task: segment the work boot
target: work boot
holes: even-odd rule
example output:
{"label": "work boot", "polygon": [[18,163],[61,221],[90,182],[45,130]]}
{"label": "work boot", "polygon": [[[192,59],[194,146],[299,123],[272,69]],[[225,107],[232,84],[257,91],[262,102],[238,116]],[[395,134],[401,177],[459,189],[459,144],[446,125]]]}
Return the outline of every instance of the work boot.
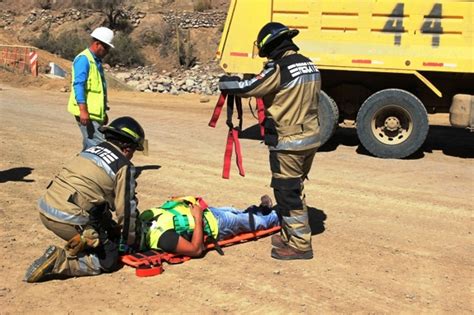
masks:
{"label": "work boot", "polygon": [[283,248],[288,245],[283,241],[283,240],[280,234],[275,234],[271,236],[271,245],[277,248]]}
{"label": "work boot", "polygon": [[60,251],[57,247],[53,245],[48,247],[44,254],[41,257],[34,261],[28,269],[25,275],[24,281],[31,283],[37,282],[42,280],[46,275],[50,274],[54,267],[57,259],[59,257]]}
{"label": "work boot", "polygon": [[312,250],[306,251],[301,251],[290,246],[286,245],[282,248],[273,248],[271,252],[271,257],[275,259],[284,260],[310,259],[314,258],[313,257],[313,252]]}

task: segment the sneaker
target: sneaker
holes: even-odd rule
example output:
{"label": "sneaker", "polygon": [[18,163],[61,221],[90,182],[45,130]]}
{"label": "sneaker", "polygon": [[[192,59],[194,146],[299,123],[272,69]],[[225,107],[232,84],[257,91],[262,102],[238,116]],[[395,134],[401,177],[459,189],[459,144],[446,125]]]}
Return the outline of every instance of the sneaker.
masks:
{"label": "sneaker", "polygon": [[263,195],[262,197],[261,195],[261,200],[260,207],[263,207],[272,208],[273,204],[271,197],[267,195]]}
{"label": "sneaker", "polygon": [[277,248],[283,248],[288,245],[283,241],[283,240],[280,234],[275,234],[271,236],[271,245]]}
{"label": "sneaker", "polygon": [[310,259],[314,258],[313,257],[313,252],[312,250],[306,251],[301,251],[286,245],[285,247],[281,248],[273,248],[271,252],[271,257],[275,259],[284,260]]}
{"label": "sneaker", "polygon": [[24,281],[29,282],[27,283],[32,283],[40,281],[53,270],[56,261],[59,256],[60,252],[56,246],[49,246],[45,252],[41,257],[34,261],[28,269],[25,275]]}

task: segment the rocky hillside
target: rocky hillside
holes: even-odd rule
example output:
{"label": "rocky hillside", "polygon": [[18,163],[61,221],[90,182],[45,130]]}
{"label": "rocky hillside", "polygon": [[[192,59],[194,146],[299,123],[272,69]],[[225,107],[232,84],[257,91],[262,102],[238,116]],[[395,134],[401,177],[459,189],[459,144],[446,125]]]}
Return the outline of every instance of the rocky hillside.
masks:
{"label": "rocky hillside", "polygon": [[[217,79],[222,72],[215,62],[214,58],[225,20],[229,0],[155,0],[153,1],[123,1],[119,18],[120,22],[126,21],[126,27],[118,30],[117,34],[126,33],[127,40],[136,44],[138,54],[141,56],[142,66],[126,66],[119,64],[108,67],[108,72],[130,87],[145,92],[168,93],[177,94],[190,92],[195,93],[212,94],[217,91]],[[77,6],[73,0],[44,0],[22,1],[0,0],[0,45],[32,45],[36,46],[44,44],[44,38],[55,40],[60,44],[82,48],[86,46],[90,31],[99,25],[108,25],[109,21],[106,12],[87,6]],[[51,55],[40,53],[40,73],[48,71],[47,64],[51,61]],[[58,62],[61,66],[66,65],[66,71],[70,72],[70,61]],[[136,53],[133,49],[120,54]]]}

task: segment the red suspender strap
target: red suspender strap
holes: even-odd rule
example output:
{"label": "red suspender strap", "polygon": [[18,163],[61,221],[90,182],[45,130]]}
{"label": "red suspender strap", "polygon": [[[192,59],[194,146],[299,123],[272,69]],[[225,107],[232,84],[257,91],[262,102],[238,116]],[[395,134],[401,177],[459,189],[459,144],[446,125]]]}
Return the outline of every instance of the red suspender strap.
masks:
{"label": "red suspender strap", "polygon": [[209,126],[214,128],[221,113],[223,106],[225,103],[226,98],[226,94],[222,93],[221,93],[218,100],[212,115],[211,119],[208,124]]}
{"label": "red suspender strap", "polygon": [[238,137],[239,131],[234,128],[229,129],[224,157],[224,160],[222,176],[225,179],[229,179],[230,175],[231,160],[232,156],[233,149],[235,146],[236,159],[236,163],[239,170],[239,174],[242,176],[245,176],[245,171],[243,165],[242,155],[241,151],[240,142]]}
{"label": "red suspender strap", "polygon": [[[240,142],[238,138],[239,131],[242,127],[242,106],[240,97],[236,97],[231,95],[228,99],[228,115],[227,122],[229,129],[224,157],[224,162],[222,176],[223,178],[227,179],[230,177],[230,173],[231,161],[233,149],[235,146],[236,156],[236,162],[241,176],[245,176],[245,172],[243,167],[241,147],[240,146]],[[223,107],[225,103],[227,95],[222,92],[218,100],[213,112],[211,119],[208,125],[214,128],[221,113]],[[238,114],[239,124],[239,128],[234,128],[232,122],[232,113],[234,105],[234,100],[236,105]]]}
{"label": "red suspender strap", "polygon": [[264,137],[264,126],[265,114],[265,110],[264,103],[262,98],[256,98],[257,108],[258,117],[258,121],[260,126],[260,132],[262,137]]}
{"label": "red suspender strap", "polygon": [[243,167],[243,163],[241,150],[240,143],[238,136],[239,134],[239,130],[235,129],[232,129],[232,135],[234,142],[235,151],[236,155],[236,163],[239,170],[239,174],[244,177],[245,176],[245,172]]}
{"label": "red suspender strap", "polygon": [[224,161],[223,168],[222,177],[225,179],[229,179],[230,175],[230,171],[231,161],[233,146],[234,139],[233,134],[233,129],[229,129],[227,140],[224,157]]}

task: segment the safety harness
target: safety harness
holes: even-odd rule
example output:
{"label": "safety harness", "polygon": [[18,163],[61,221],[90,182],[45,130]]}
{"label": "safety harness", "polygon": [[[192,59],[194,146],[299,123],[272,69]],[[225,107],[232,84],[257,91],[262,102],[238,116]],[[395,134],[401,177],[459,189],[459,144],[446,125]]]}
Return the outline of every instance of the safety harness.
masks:
{"label": "safety harness", "polygon": [[[173,229],[179,236],[188,237],[194,232],[195,224],[189,206],[197,204],[203,209],[203,230],[205,237],[205,241],[209,243],[217,243],[218,231],[218,225],[217,220],[209,210],[206,202],[200,197],[187,196],[185,197],[174,197],[167,201],[159,207],[151,208],[142,212],[139,217],[141,229],[140,248],[143,251],[152,248],[158,248],[159,240],[164,232]],[[217,250],[222,254],[224,252]]]}
{"label": "safety harness", "polygon": [[[230,178],[230,170],[233,148],[235,148],[236,156],[236,162],[240,176],[245,176],[245,171],[244,171],[241,148],[239,139],[239,135],[242,130],[243,119],[242,114],[242,102],[240,97],[232,95],[227,95],[221,92],[208,125],[213,128],[215,127],[227,97],[227,118],[226,123],[229,128],[226,145],[222,176],[225,180]],[[259,122],[261,135],[264,136],[264,123],[265,119],[264,108],[264,104],[262,98],[257,98],[257,102],[258,120]],[[237,110],[238,126],[234,127],[233,121],[234,103]]]}

